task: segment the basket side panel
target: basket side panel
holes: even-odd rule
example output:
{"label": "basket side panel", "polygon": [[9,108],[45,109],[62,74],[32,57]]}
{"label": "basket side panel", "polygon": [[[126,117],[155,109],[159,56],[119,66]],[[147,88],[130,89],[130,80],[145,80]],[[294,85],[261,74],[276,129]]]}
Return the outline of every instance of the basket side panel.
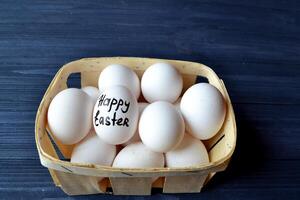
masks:
{"label": "basket side panel", "polygon": [[59,179],[60,185],[59,185],[63,191],[69,195],[82,195],[91,194],[104,193],[106,190],[107,185],[107,181],[102,181],[103,177],[96,177],[90,176],[80,175],[58,171],[55,170],[55,173],[58,179]]}
{"label": "basket side panel", "polygon": [[165,193],[191,193],[200,192],[206,179],[208,175],[206,174],[204,175],[196,175],[176,176],[169,176],[165,178],[165,181],[163,191]]}
{"label": "basket side panel", "polygon": [[220,135],[224,135],[224,138],[215,145],[213,149],[211,149],[211,154],[212,160],[210,161],[215,161],[220,157],[230,157],[226,160],[229,160],[233,151],[235,149],[236,141],[236,126],[235,117],[231,102],[228,93],[224,84],[222,80],[221,81],[222,90],[224,93],[224,98],[226,102],[227,107],[226,108],[227,110],[225,119],[222,127],[220,131],[222,134]]}
{"label": "basket side panel", "polygon": [[115,178],[111,177],[110,180],[114,195],[150,195],[151,193],[152,178],[150,177],[125,177],[127,178],[119,177]]}
{"label": "basket side panel", "polygon": [[[232,149],[234,149],[236,136],[235,137],[236,131],[236,127],[234,114],[230,100],[226,89],[224,85],[223,81],[221,81],[224,93],[224,98],[226,102],[227,107],[226,108],[227,110],[225,119],[222,127],[216,136],[215,136],[209,140],[205,141],[204,142],[208,150],[210,161],[211,162],[215,162],[222,158],[226,157],[227,156],[231,153],[232,153]],[[223,163],[223,169],[221,170],[225,170],[229,162],[229,159]],[[216,173],[210,173],[206,181],[206,182],[210,180]]]}

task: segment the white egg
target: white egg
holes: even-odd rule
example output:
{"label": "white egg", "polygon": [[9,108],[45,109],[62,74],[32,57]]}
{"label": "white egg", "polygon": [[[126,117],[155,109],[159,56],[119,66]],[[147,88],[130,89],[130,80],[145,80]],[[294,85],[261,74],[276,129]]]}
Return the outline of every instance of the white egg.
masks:
{"label": "white egg", "polygon": [[181,141],[184,135],[185,125],[182,117],[179,111],[177,111],[175,107],[171,103],[163,101],[157,101],[147,106],[143,112],[140,118],[139,127],[139,132],[142,142],[149,148],[153,151],[160,152],[166,152],[176,147]]}
{"label": "white egg", "polygon": [[106,88],[112,86],[120,85],[128,88],[135,96],[138,100],[138,98],[140,94],[140,83],[139,79],[137,75],[134,71],[127,67],[123,65],[117,64],[112,64],[108,66],[101,72],[98,82],[98,87],[101,93]]}
{"label": "white egg", "polygon": [[181,101],[180,108],[186,124],[187,130],[190,133],[195,137],[202,140],[210,139],[212,137],[219,131],[224,121],[226,112],[226,105],[222,95],[218,89],[211,85],[207,83],[198,83],[189,88],[184,94]]}
{"label": "white egg", "polygon": [[175,102],[181,94],[183,86],[183,82],[181,74],[171,65],[167,63],[157,63],[150,66],[144,73],[142,77],[141,84],[141,88],[143,95],[147,101],[151,103],[155,101],[167,101],[171,103]]}
{"label": "white egg", "polygon": [[71,158],[71,162],[76,163],[81,163],[96,164],[100,165],[111,166],[114,159],[116,155],[116,147],[113,145],[108,144],[104,142],[96,135],[94,131],[91,131],[87,136],[74,147]]}
{"label": "white egg", "polygon": [[88,94],[92,99],[94,104],[96,103],[97,99],[100,95],[100,92],[98,88],[90,86],[85,86],[87,87],[83,87],[82,90]]}
{"label": "white egg", "polygon": [[206,149],[203,143],[198,139],[194,138],[191,136],[187,134],[186,133],[184,138],[178,147],[173,150],[168,152],[165,154],[166,164],[167,167],[187,167],[209,163],[209,157]]}
{"label": "white egg", "polygon": [[154,152],[152,151],[148,148],[141,142],[135,142],[123,148],[117,155],[113,163],[113,167],[126,168],[151,168],[164,167],[164,156],[162,153]]}
{"label": "white egg", "polygon": [[[131,139],[122,145],[125,146],[126,146],[132,143],[141,141],[138,130],[138,127],[135,133]],[[146,107],[147,105],[148,107],[149,103],[141,102],[138,103],[139,117],[140,117],[143,111]]]}
{"label": "white egg", "polygon": [[60,141],[64,144],[74,144],[78,142],[84,138],[89,132],[92,126],[92,114],[94,105],[92,99],[84,92],[80,89],[73,88],[69,88],[62,91],[55,96],[50,104],[48,111],[48,124],[51,131],[54,136]]}
{"label": "white egg", "polygon": [[96,132],[99,137],[104,141],[110,144],[121,144],[127,142],[134,134],[137,128],[138,118],[138,104],[136,99],[133,95],[126,87],[122,86],[113,86],[107,88],[102,92],[95,105],[93,115],[93,124]]}

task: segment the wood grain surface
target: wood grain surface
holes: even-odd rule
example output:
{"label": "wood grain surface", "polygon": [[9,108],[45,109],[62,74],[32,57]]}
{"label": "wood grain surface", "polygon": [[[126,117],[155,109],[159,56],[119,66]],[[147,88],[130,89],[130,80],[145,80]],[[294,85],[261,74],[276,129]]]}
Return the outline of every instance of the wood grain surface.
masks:
{"label": "wood grain surface", "polygon": [[[188,0],[158,1],[135,0],[129,1],[40,1],[0,0],[0,199],[139,199],[166,199],[170,200],[187,199],[300,199],[300,55],[300,1],[248,1],[244,0],[238,1],[229,0],[195,1]],[[85,57],[101,57],[104,56],[130,56],[178,59],[200,62],[213,68],[224,81],[232,100],[236,115],[238,130],[237,148],[229,167],[225,172],[217,174],[200,194],[163,195],[158,191],[154,191],[154,195],[147,197],[127,197],[104,195],[69,197],[53,184],[48,171],[40,165],[34,139],[34,121],[37,108],[47,87],[60,66],[70,61]],[[74,77],[69,83],[75,85],[79,78]]]}

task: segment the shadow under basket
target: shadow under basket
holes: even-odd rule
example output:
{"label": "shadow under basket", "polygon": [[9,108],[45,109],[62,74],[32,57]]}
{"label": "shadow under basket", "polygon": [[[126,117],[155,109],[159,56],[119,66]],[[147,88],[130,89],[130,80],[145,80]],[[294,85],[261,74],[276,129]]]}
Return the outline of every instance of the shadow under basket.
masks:
{"label": "shadow under basket", "polygon": [[[214,176],[216,172],[225,170],[235,149],[236,141],[236,124],[232,105],[224,84],[222,80],[218,78],[214,71],[205,65],[193,62],[146,58],[124,57],[104,57],[102,58],[87,58],[71,62],[63,66],[56,75],[49,86],[41,102],[37,113],[35,125],[35,137],[40,159],[42,165],[48,168],[55,185],[61,187],[62,190],[69,195],[81,195],[101,193],[112,193],[116,195],[150,195],[152,188],[161,188],[163,193],[189,193],[200,192],[202,187]],[[141,77],[144,71],[151,65],[158,62],[166,62],[171,64],[179,70],[183,77],[184,87],[183,92],[196,82],[197,77],[203,77],[207,79],[209,83],[213,85],[221,91],[226,102],[227,110],[225,121],[220,131],[212,138],[204,142],[209,154],[210,160],[209,164],[202,165],[184,168],[154,168],[140,169],[114,168],[106,166],[70,163],[69,159],[74,145],[65,145],[56,140],[47,128],[47,110],[52,99],[61,91],[67,88],[67,81],[69,76],[75,73],[80,74],[80,78],[81,86],[97,86],[98,78],[101,71],[109,64],[122,64],[130,67]],[[161,177],[153,183],[153,177]]]}

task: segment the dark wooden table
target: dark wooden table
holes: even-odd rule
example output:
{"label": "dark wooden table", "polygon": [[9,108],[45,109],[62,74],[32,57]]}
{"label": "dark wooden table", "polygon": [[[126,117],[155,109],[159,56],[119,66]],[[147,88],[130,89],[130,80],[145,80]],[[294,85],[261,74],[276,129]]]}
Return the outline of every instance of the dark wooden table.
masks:
{"label": "dark wooden table", "polygon": [[[135,197],[135,199],[264,199],[300,199],[300,37],[300,1],[233,1],[229,0],[199,1],[90,1],[6,1],[0,0],[0,199],[53,199],[72,199],[54,186],[47,170],[40,165],[34,139],[34,119],[40,101],[47,87],[60,66],[70,61],[85,57],[120,56],[131,56],[179,59],[200,62],[212,67],[225,82],[231,96],[236,114],[238,130],[238,141],[236,151],[228,170],[217,175],[200,194],[192,194],[166,195],[157,193],[150,197]],[[93,195],[88,197],[80,196],[73,199],[130,199],[128,197],[116,197],[108,195]]]}

